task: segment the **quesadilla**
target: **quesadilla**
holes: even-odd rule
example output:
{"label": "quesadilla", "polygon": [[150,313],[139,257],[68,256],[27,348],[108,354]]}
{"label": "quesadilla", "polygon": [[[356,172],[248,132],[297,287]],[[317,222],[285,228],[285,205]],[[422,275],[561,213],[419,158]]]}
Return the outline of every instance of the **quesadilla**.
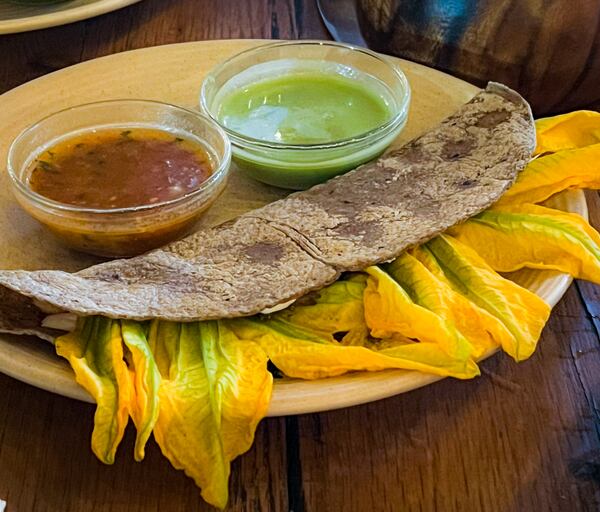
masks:
{"label": "quesadilla", "polygon": [[47,338],[53,335],[39,323],[47,312],[70,312],[81,316],[92,315],[139,320],[157,318],[173,321],[195,321],[246,316],[285,304],[335,281],[343,272],[359,270],[375,264],[391,260],[410,247],[423,242],[490,206],[508,189],[530,158],[535,145],[535,130],[530,107],[516,92],[491,82],[488,87],[437,127],[403,147],[340,177],[245,214],[225,224],[198,232],[180,241],[138,257],[99,264],[77,273],[54,271],[0,271],[1,301],[0,331],[34,333]]}

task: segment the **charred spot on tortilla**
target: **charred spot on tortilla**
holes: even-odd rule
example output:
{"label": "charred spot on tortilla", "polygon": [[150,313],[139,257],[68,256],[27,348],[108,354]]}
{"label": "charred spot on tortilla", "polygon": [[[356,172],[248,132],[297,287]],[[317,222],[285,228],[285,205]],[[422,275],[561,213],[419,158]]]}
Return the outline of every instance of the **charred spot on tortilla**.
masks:
{"label": "charred spot on tortilla", "polygon": [[[350,219],[355,218],[358,212],[355,202],[346,199],[342,199],[330,208],[338,215]],[[336,192],[332,190],[330,195]],[[363,206],[364,205],[359,205],[359,208]]]}
{"label": "charred spot on tortilla", "polygon": [[476,186],[477,186],[478,183],[476,179],[467,179],[459,182],[459,186],[466,189],[466,188],[470,188]]}
{"label": "charred spot on tortilla", "polygon": [[482,128],[491,128],[504,121],[508,119],[510,115],[510,112],[504,109],[497,110],[485,113],[478,118],[475,126]]}
{"label": "charred spot on tortilla", "polygon": [[254,262],[268,265],[272,265],[281,259],[284,254],[284,249],[279,245],[273,243],[263,242],[259,242],[244,248],[243,253]]}
{"label": "charred spot on tortilla", "polygon": [[364,221],[358,220],[359,221],[348,222],[338,225],[333,231],[337,234],[343,237],[359,237],[363,243],[368,244],[376,243],[381,233],[381,228],[376,220],[368,220]]}
{"label": "charred spot on tortilla", "polygon": [[451,140],[445,142],[440,156],[445,160],[452,161],[469,156],[474,148],[476,143],[473,138],[463,138],[465,139]]}
{"label": "charred spot on tortilla", "polygon": [[[419,144],[415,144],[410,146],[406,151],[405,149],[402,153],[403,158],[410,164],[415,164],[421,162],[425,157],[423,149]],[[396,150],[388,154],[389,158],[390,157],[398,156],[400,150]]]}
{"label": "charred spot on tortilla", "polygon": [[529,106],[517,93],[497,84],[490,84],[488,88],[435,128],[405,146],[342,176],[243,215],[225,225],[200,231],[183,240],[135,258],[104,263],[75,274],[55,271],[0,271],[0,284],[25,296],[40,299],[62,310],[84,315],[92,314],[139,320],[154,318],[177,321],[190,321],[247,316],[284,304],[332,283],[342,272],[362,270],[368,266],[392,260],[409,247],[422,243],[493,204],[512,183],[528,162],[535,147],[535,128]]}

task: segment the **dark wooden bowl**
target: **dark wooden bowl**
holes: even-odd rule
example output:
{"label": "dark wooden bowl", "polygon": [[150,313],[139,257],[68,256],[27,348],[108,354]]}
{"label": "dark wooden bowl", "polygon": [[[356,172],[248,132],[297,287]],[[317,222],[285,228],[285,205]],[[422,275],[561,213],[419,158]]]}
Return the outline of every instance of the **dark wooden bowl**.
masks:
{"label": "dark wooden bowl", "polygon": [[369,46],[375,50],[396,55],[440,69],[481,86],[489,80],[500,81],[518,90],[530,101],[536,115],[540,116],[583,108],[600,109],[600,0],[357,0],[357,11],[362,33]]}

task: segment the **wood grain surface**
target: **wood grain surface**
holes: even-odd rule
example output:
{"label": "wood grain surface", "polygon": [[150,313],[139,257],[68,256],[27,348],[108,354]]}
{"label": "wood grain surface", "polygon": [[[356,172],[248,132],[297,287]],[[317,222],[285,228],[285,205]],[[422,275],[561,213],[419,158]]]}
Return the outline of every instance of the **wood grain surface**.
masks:
{"label": "wood grain surface", "polygon": [[[539,351],[528,361],[518,365],[501,354],[482,364],[483,377],[467,383],[449,380],[392,399],[334,412],[267,420],[260,425],[253,448],[233,464],[229,511],[359,512],[448,511],[600,511],[600,291],[594,286],[577,282],[557,306],[541,340]],[[143,464],[132,461],[133,431],[129,431],[115,465],[109,468],[96,461],[89,447],[93,407],[41,391],[0,375],[0,500],[7,501],[7,512],[208,511],[192,481],[170,467],[153,444]],[[35,32],[0,37],[0,92],[62,67],[110,53],[159,44],[215,38],[328,38],[312,0],[145,0],[139,4],[89,21]],[[600,200],[597,193],[589,193],[591,222],[600,228]]]}

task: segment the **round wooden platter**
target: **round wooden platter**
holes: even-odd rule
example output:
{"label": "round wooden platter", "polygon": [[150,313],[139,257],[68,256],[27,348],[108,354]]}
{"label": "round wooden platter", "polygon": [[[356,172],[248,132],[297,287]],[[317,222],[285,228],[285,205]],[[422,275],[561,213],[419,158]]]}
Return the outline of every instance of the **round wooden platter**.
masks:
{"label": "round wooden platter", "polygon": [[71,0],[54,3],[40,4],[32,3],[28,6],[24,0],[20,3],[0,0],[0,34],[18,33],[66,24],[86,19],[116,10],[140,1],[141,0]]}
{"label": "round wooden platter", "polygon": [[[220,61],[262,41],[229,40],[178,44],[144,49],[117,54],[87,62],[50,74],[19,87],[0,96],[2,119],[0,126],[0,159],[4,162],[11,142],[22,129],[54,111],[79,104],[103,99],[138,98],[158,100],[193,108],[197,108],[200,85],[206,72]],[[411,390],[438,381],[439,377],[412,371],[391,370],[380,372],[356,372],[339,377],[312,381],[277,379],[269,412],[271,416],[316,412],[364,403]],[[3,242],[0,246],[0,268],[79,270],[96,262],[94,258],[66,250],[18,207],[10,191],[7,172],[0,176],[0,230]],[[58,394],[86,401],[92,400],[76,383],[69,366],[55,355],[51,345],[34,338],[0,335],[0,371],[15,378]],[[399,145],[432,127],[477,93],[477,88],[453,77],[411,62],[396,59],[406,74],[412,87],[413,96],[408,125],[395,143]],[[284,196],[286,192],[250,180],[234,168],[227,190],[203,219],[202,225],[214,225]],[[571,282],[569,276],[545,271],[522,271],[514,275],[514,279],[537,293],[553,306],[561,298]],[[587,216],[584,194],[571,192],[555,198],[555,206]]]}

